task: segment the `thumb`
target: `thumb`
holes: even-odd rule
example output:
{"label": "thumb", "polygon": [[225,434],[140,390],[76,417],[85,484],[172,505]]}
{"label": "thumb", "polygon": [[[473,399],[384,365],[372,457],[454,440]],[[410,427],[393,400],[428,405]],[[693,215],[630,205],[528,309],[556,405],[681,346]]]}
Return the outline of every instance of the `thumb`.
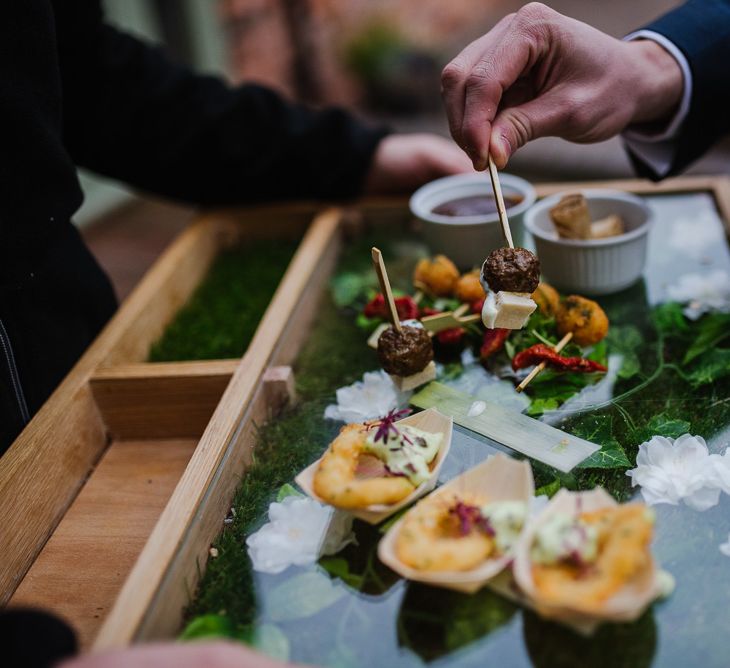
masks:
{"label": "thumb", "polygon": [[490,139],[490,150],[495,163],[500,168],[504,168],[514,152],[530,141],[540,137],[552,135],[561,135],[560,129],[562,117],[561,107],[544,96],[529,101],[523,104],[506,108],[499,111],[493,123]]}

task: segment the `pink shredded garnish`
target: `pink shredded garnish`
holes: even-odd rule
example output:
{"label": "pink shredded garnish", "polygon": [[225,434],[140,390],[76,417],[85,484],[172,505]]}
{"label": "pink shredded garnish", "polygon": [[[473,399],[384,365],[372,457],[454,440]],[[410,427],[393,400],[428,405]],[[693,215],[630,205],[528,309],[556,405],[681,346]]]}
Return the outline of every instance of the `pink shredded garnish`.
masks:
{"label": "pink shredded garnish", "polygon": [[473,529],[477,528],[481,530],[489,536],[494,536],[495,532],[486,518],[482,515],[481,511],[477,506],[466,504],[461,501],[457,501],[456,504],[448,511],[456,516],[459,522],[460,534],[464,536],[468,535]]}
{"label": "pink shredded garnish", "polygon": [[374,443],[381,439],[385,445],[391,433],[395,436],[401,435],[403,440],[410,444],[411,440],[396,427],[395,422],[405,417],[411,413],[411,409],[403,409],[399,410],[395,409],[389,412],[386,416],[377,421],[368,424],[367,430],[378,427],[374,439]]}

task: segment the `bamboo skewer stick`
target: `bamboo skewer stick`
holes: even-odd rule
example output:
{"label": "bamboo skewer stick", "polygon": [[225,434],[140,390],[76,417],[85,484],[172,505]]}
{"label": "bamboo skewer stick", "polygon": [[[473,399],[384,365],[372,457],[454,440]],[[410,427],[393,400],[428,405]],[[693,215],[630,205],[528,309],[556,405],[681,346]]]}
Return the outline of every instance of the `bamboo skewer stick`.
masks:
{"label": "bamboo skewer stick", "polygon": [[373,264],[379,280],[382,292],[385,298],[388,308],[391,322],[396,331],[400,332],[402,330],[394,299],[381,252],[378,248],[373,247],[371,251]]}
{"label": "bamboo skewer stick", "polygon": [[[533,379],[546,368],[546,362],[544,361],[535,367],[525,379],[517,386],[516,391],[521,393]],[[553,348],[554,352],[558,353],[569,343],[573,336],[573,332],[567,332],[564,336]]]}
{"label": "bamboo skewer stick", "polygon": [[497,205],[502,231],[505,241],[510,248],[514,248],[514,245],[508,220],[497,169],[492,157],[490,153],[488,160],[488,168],[495,198]]}

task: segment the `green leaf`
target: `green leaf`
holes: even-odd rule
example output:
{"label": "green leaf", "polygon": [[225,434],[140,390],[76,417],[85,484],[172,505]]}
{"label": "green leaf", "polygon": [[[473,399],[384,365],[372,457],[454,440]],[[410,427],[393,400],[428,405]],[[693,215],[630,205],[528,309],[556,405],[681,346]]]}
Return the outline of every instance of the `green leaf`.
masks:
{"label": "green leaf", "polygon": [[595,452],[589,457],[578,465],[578,468],[602,468],[606,469],[617,468],[629,468],[631,464],[627,457],[623,448],[613,435],[613,421],[611,415],[587,415],[582,417],[571,426],[569,431],[575,435],[599,445],[601,449]]}
{"label": "green leaf", "polygon": [[310,617],[331,606],[345,594],[345,589],[333,583],[330,578],[319,572],[305,572],[297,575],[285,581],[273,589],[268,597],[267,604],[268,617],[271,621],[279,622]]}
{"label": "green leaf", "polygon": [[366,298],[369,292],[376,285],[373,272],[363,273],[354,273],[346,272],[337,275],[330,282],[333,300],[338,307],[344,307],[353,305],[357,301]]}
{"label": "green leaf", "polygon": [[302,497],[306,496],[298,490],[292,485],[286,482],[279,490],[277,494],[276,501],[280,502],[289,496]]}
{"label": "green leaf", "polygon": [[689,433],[691,429],[691,423],[685,420],[671,417],[666,413],[661,413],[652,417],[644,426],[637,429],[632,433],[632,440],[638,444],[645,442],[649,440],[655,435],[671,438],[676,438],[686,433]]}
{"label": "green leaf", "polygon": [[628,379],[640,372],[641,366],[637,351],[642,345],[643,341],[641,333],[637,327],[630,325],[623,326],[614,326],[609,332],[607,339],[608,346],[611,351],[622,355],[622,365],[618,373],[618,377],[622,379]]}
{"label": "green leaf", "polygon": [[589,457],[578,465],[577,468],[601,468],[605,469],[620,468],[630,468],[631,464],[626,455],[621,445],[615,439],[611,439],[601,444],[601,449],[595,452]]}
{"label": "green leaf", "polygon": [[213,614],[208,614],[193,618],[184,629],[178,638],[181,640],[190,640],[208,638],[222,637],[231,638],[236,636],[232,621],[227,617],[223,615]]}
{"label": "green leaf", "polygon": [[652,319],[658,332],[665,335],[672,335],[678,332],[686,331],[688,327],[687,321],[682,311],[682,306],[674,302],[667,302],[656,307],[652,312]]}
{"label": "green leaf", "polygon": [[535,496],[545,495],[551,498],[562,488],[562,484],[560,479],[556,477],[553,481],[542,486],[535,490]]}
{"label": "green leaf", "polygon": [[707,351],[715,347],[721,342],[730,336],[730,314],[718,313],[715,313],[704,316],[698,323],[699,329],[699,334],[686,353],[683,360],[683,364],[687,364]]}
{"label": "green leaf", "polygon": [[319,560],[319,564],[331,575],[339,578],[351,587],[357,590],[361,590],[364,582],[364,576],[350,572],[349,564],[346,559],[339,557],[325,557]]}
{"label": "green leaf", "polygon": [[685,377],[695,388],[715,381],[730,374],[730,349],[711,349],[699,356],[694,362],[690,370]]}
{"label": "green leaf", "polygon": [[357,327],[366,331],[371,332],[375,330],[383,321],[378,318],[369,318],[362,313],[359,313],[356,318],[356,323]]}

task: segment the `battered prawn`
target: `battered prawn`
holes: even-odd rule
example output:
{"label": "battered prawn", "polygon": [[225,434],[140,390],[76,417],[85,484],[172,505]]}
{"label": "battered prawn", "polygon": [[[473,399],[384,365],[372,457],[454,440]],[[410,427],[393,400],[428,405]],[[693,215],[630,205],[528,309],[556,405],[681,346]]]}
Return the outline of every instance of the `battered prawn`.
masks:
{"label": "battered prawn", "polygon": [[350,424],[342,428],[339,434],[321,460],[313,481],[313,489],[320,498],[331,505],[345,509],[356,509],[378,504],[390,505],[399,502],[413,492],[416,487],[404,476],[385,476],[358,479],[355,474],[366,443],[365,424]]}
{"label": "battered prawn", "polygon": [[477,566],[490,556],[494,550],[495,545],[493,537],[474,522],[464,531],[463,517],[453,511],[459,503],[463,508],[477,510],[486,500],[473,497],[446,497],[437,495],[424,498],[406,515],[397,536],[395,546],[396,555],[405,564],[417,570],[437,572],[469,570]]}
{"label": "battered prawn", "polygon": [[630,581],[646,571],[653,564],[649,548],[653,531],[653,522],[645,506],[637,503],[581,514],[581,519],[586,523],[595,527],[598,533],[598,555],[594,563],[583,565],[563,562],[559,564],[547,565],[533,564],[532,577],[541,598],[545,603],[589,611],[601,605]]}

